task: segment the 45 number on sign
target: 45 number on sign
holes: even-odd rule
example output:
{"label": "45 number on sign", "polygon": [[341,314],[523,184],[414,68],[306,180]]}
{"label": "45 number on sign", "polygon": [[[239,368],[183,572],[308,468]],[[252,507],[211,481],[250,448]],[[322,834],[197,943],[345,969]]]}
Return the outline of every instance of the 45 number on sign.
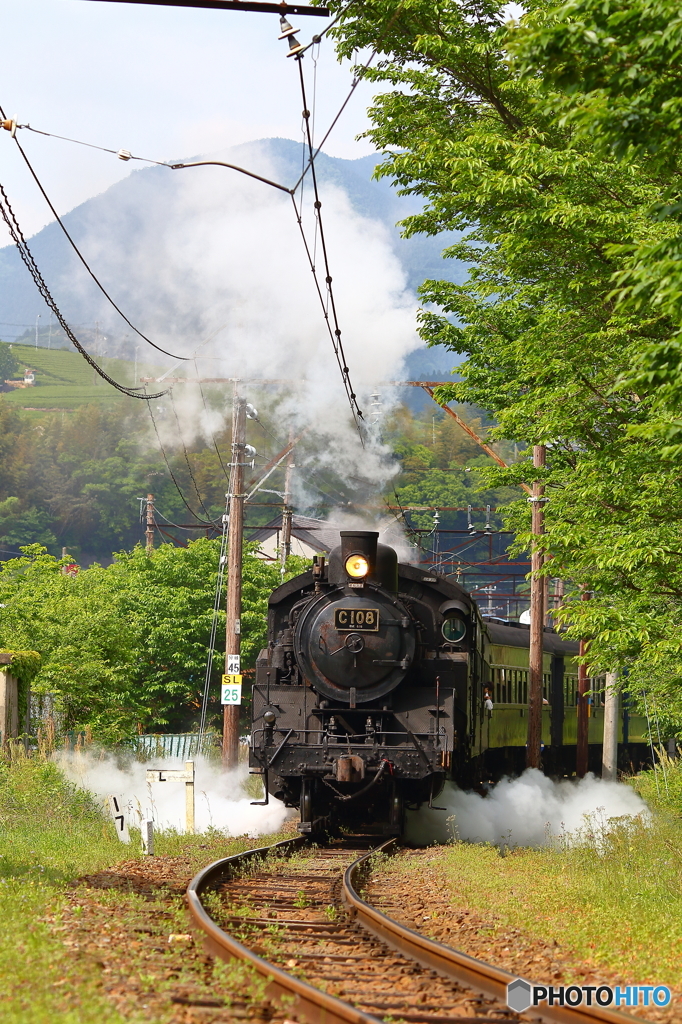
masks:
{"label": "45 number on sign", "polygon": [[221,704],[241,705],[242,683],[243,678],[241,674],[222,675],[221,698]]}

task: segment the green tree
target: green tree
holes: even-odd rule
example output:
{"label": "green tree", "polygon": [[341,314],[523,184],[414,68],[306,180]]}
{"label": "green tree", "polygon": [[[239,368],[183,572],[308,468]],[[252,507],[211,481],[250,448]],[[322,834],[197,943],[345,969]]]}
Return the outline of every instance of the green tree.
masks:
{"label": "green tree", "polygon": [[[682,729],[681,600],[682,596],[679,469],[672,446],[653,428],[661,419],[662,376],[651,372],[651,352],[674,354],[679,326],[675,305],[642,288],[635,306],[614,295],[614,283],[625,287],[638,253],[665,246],[677,229],[651,213],[670,180],[654,160],[623,161],[565,116],[573,99],[546,74],[542,60],[512,61],[509,47],[519,54],[524,29],[502,24],[503,3],[489,1],[361,0],[349,7],[331,4],[342,15],[336,30],[342,55],[363,47],[376,48],[379,59],[367,75],[384,89],[372,105],[370,138],[386,157],[378,173],[392,177],[403,192],[424,198],[424,211],[403,222],[405,234],[462,231],[462,241],[445,252],[470,263],[469,280],[463,285],[427,280],[422,288],[421,336],[430,344],[441,344],[466,357],[458,369],[461,380],[438,389],[440,399],[476,404],[497,420],[490,436],[519,444],[526,452],[510,470],[489,472],[490,485],[533,479],[527,447],[538,442],[548,444],[546,546],[553,559],[547,571],[592,590],[594,600],[568,606],[574,634],[591,638],[591,657],[597,667],[628,666],[633,687],[656,657],[661,681],[667,675],[667,709]],[[517,532],[519,547],[530,543],[528,502],[511,503],[506,520]],[[531,2],[528,25],[552,26],[558,5]],[[600,9],[612,15],[616,8],[607,1]]]}
{"label": "green tree", "polygon": [[[70,559],[56,559],[38,545],[26,548],[23,557],[6,561],[0,569],[0,647],[36,650],[42,657],[41,669],[31,686],[36,693],[51,693],[67,730],[90,726],[98,739],[111,742],[131,734],[139,724],[144,728],[181,728],[196,720],[204,683],[218,569],[219,542],[202,539],[190,543],[186,549],[164,545],[149,556],[140,547],[120,555],[108,568],[96,565],[72,575],[67,572]],[[243,614],[243,649],[245,668],[251,668],[265,640],[268,593],[280,583],[279,567],[263,561],[247,549],[244,559]],[[214,712],[219,675],[223,672],[225,616],[223,610],[218,615],[218,639],[212,678]],[[302,559],[292,559],[290,575],[302,569]]]}
{"label": "green tree", "polygon": [[18,363],[12,351],[11,345],[4,342],[0,342],[0,387],[6,379],[13,379],[18,370]]}

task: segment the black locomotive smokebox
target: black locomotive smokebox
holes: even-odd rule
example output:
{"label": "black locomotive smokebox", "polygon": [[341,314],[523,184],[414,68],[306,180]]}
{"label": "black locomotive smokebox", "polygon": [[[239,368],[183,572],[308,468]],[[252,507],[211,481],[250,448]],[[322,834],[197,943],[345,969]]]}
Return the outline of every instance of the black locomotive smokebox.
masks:
{"label": "black locomotive smokebox", "polygon": [[397,555],[393,548],[378,543],[379,532],[370,531],[340,531],[341,544],[332,550],[329,557],[328,581],[332,584],[345,586],[352,582],[358,582],[349,576],[345,568],[347,559],[353,555],[360,555],[367,559],[370,569],[363,581],[376,583],[388,591],[398,593],[398,562]]}

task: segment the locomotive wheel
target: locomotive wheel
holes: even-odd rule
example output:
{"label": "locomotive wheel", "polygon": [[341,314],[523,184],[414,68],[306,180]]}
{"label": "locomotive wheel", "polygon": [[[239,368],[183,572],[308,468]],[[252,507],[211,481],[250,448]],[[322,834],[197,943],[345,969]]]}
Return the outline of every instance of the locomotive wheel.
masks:
{"label": "locomotive wheel", "polygon": [[300,811],[301,823],[312,823],[312,780],[303,778],[301,781],[301,790],[299,807]]}
{"label": "locomotive wheel", "polygon": [[404,827],[404,810],[402,793],[397,784],[393,782],[389,799],[389,834],[394,835],[401,835]]}

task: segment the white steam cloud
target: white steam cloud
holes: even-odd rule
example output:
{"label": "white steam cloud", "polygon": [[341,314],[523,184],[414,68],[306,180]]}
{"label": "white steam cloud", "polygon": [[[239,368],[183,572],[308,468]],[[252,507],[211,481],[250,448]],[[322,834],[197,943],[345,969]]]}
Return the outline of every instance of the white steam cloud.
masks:
{"label": "white steam cloud", "polygon": [[609,818],[638,817],[649,821],[650,812],[641,798],[628,785],[602,780],[590,774],[580,781],[567,780],[553,781],[536,769],[528,769],[517,779],[502,779],[483,797],[476,793],[463,791],[448,782],[435,802],[442,810],[423,808],[416,812],[407,812],[407,839],[418,845],[449,842],[455,839],[499,845],[538,847],[551,844],[559,838],[576,839],[588,832],[593,835],[608,825]]}
{"label": "white steam cloud", "polygon": [[[146,782],[146,769],[184,769],[184,761],[172,758],[154,759],[144,763],[134,761],[123,769],[110,754],[86,751],[58,752],[55,757],[68,779],[104,802],[108,796],[116,796],[127,817],[128,825],[138,827],[143,819],[152,819],[158,830],[174,829],[182,833],[185,828],[185,782]],[[244,783],[248,776],[246,768],[228,772],[203,757],[195,757],[195,829],[200,832],[213,827],[233,837],[244,835],[252,837],[273,833],[280,828],[289,813],[282,802],[272,797],[267,806],[255,806],[244,790]]]}
{"label": "white steam cloud", "polygon": [[[198,355],[197,362],[183,363],[175,372],[181,376],[240,377],[247,395],[259,387],[245,382],[258,377],[282,382],[267,394],[267,404],[276,410],[280,435],[286,439],[289,429],[311,428],[305,454],[297,453],[297,465],[329,468],[355,490],[359,500],[384,486],[398,468],[387,449],[375,440],[361,447],[297,225],[291,196],[224,168],[205,167],[178,171],[140,172],[131,188],[121,190],[105,208],[97,204],[81,244],[105,281],[114,282],[119,305],[132,312],[140,328],[159,345],[183,355]],[[416,333],[416,303],[386,228],[379,219],[357,211],[344,189],[324,178],[321,193],[325,235],[346,360],[360,405],[368,416],[371,392],[378,383],[396,378],[407,355],[422,344]],[[197,387],[178,384],[173,395],[185,442],[203,434],[208,441],[229,415],[229,401],[207,415]],[[218,155],[220,159],[256,170],[264,177],[290,185],[300,171],[267,143],[255,143]],[[316,230],[310,183],[306,180],[303,222],[323,291],[325,275],[320,232]],[[158,420],[164,445],[178,446],[178,427],[167,399],[161,399]],[[394,389],[381,389],[385,409],[395,401]],[[91,285],[81,276],[83,295],[92,296]],[[305,484],[296,473],[300,496],[305,497]],[[74,276],[69,274],[69,290],[74,291]]]}

